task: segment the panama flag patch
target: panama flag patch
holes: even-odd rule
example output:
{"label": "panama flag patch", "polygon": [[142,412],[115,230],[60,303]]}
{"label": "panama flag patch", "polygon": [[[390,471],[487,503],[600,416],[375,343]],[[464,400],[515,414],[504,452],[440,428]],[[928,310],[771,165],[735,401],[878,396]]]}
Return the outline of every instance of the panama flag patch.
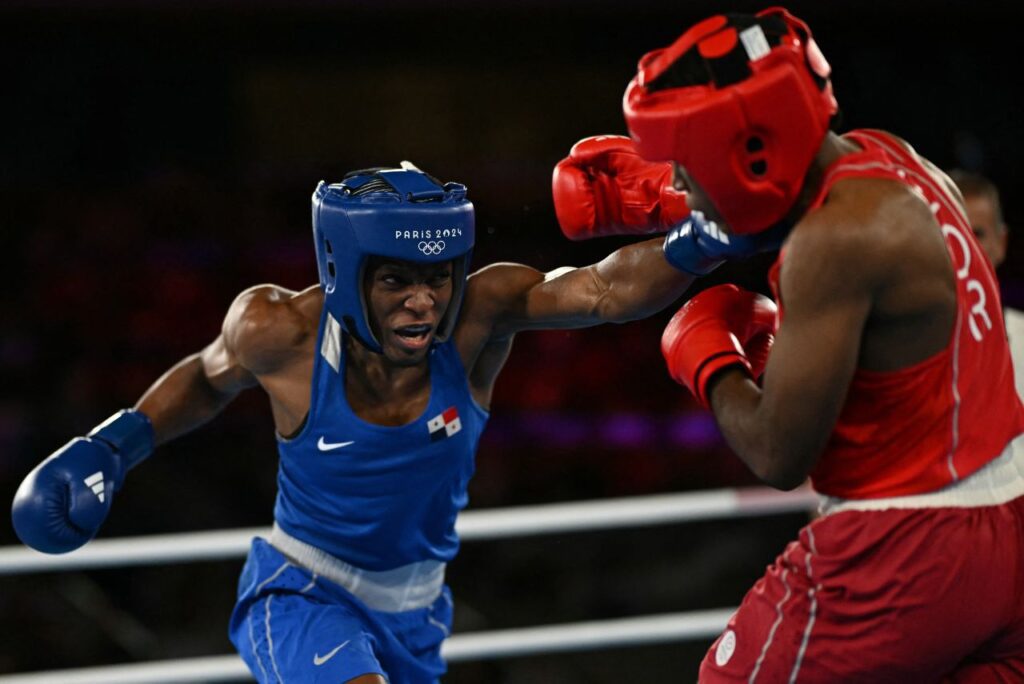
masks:
{"label": "panama flag patch", "polygon": [[440,414],[430,419],[427,424],[430,436],[432,442],[441,440],[452,436],[461,430],[461,421],[455,406],[451,406]]}

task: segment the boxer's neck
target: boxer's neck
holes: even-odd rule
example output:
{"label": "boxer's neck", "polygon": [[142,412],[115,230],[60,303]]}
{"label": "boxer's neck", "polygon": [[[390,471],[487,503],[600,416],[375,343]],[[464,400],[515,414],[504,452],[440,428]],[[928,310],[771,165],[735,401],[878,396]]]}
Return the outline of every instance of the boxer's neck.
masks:
{"label": "boxer's neck", "polygon": [[830,131],[825,137],[805,176],[801,191],[793,208],[786,217],[792,226],[798,223],[818,194],[827,169],[844,156],[855,153],[862,149],[859,145]]}

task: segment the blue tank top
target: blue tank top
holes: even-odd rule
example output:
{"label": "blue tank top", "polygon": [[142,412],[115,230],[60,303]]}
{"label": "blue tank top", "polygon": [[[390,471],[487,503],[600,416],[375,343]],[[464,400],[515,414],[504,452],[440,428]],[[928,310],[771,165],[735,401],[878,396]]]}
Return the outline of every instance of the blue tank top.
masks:
{"label": "blue tank top", "polygon": [[356,416],[346,398],[344,345],[340,325],[325,309],[321,317],[313,374],[309,414],[299,434],[288,440],[278,436],[279,465],[275,520],[285,532],[346,562],[368,570],[387,570],[423,560],[451,561],[460,546],[455,530],[456,515],[468,502],[467,486],[474,469],[474,458],[480,436],[489,414],[471,398],[467,377],[455,345],[451,340],[435,346],[430,355],[431,396],[425,412],[409,424],[394,427],[371,424]]}

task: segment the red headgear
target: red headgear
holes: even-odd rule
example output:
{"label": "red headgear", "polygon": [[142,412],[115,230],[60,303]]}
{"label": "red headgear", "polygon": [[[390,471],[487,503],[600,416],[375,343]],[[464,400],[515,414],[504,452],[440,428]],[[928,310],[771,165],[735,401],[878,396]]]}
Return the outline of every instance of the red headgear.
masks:
{"label": "red headgear", "polygon": [[754,15],[713,16],[692,27],[669,47],[648,53],[640,60],[638,73],[626,89],[623,104],[626,121],[638,152],[648,161],[678,161],[703,189],[732,230],[737,234],[754,233],[776,224],[794,205],[806,173],[827,132],[831,118],[838,110],[829,78],[830,68],[805,23],[781,8],[771,8]]}

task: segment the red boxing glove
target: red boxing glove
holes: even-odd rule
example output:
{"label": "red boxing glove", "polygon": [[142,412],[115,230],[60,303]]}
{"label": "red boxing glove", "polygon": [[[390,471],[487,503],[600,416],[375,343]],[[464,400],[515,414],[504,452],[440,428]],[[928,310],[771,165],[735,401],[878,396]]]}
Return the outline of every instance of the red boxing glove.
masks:
{"label": "red boxing glove", "polygon": [[770,298],[728,284],[709,288],[691,299],[673,317],[663,333],[661,346],[670,374],[676,381],[690,389],[701,404],[708,408],[707,383],[717,371],[733,365],[743,366],[756,381],[762,374],[773,342],[776,326],[777,306]]}
{"label": "red boxing glove", "polygon": [[690,213],[686,203],[686,193],[673,189],[671,163],[649,163],[638,155],[630,138],[622,136],[594,136],[579,141],[573,146],[568,157],[557,164],[553,172],[552,187],[556,215],[563,232],[571,241],[609,235],[647,234],[665,231]]}

